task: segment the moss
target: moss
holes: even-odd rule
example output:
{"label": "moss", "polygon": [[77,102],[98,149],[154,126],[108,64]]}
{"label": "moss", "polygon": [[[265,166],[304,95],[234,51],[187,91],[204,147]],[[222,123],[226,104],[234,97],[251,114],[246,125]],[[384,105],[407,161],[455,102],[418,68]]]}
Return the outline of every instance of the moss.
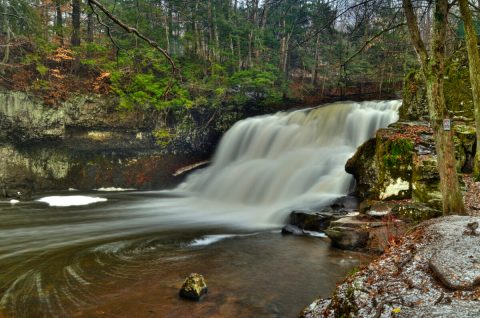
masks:
{"label": "moss", "polygon": [[465,49],[461,49],[453,54],[452,56],[446,64],[445,76],[446,78],[444,88],[445,98],[448,110],[454,113],[455,115],[469,118],[473,118],[473,99],[471,89],[468,65],[468,58]]}
{"label": "moss", "polygon": [[399,116],[401,121],[413,120],[417,120],[424,116],[428,116],[428,110],[423,78],[419,70],[411,70],[405,77],[403,93],[403,103],[399,111]]}
{"label": "moss", "polygon": [[[470,82],[468,64],[468,58],[466,50],[464,48],[457,51],[446,61],[444,89],[445,98],[448,110],[455,115],[468,119],[474,119],[473,106],[473,100]],[[424,116],[428,116],[428,107],[424,82],[420,69],[416,69],[408,73],[405,77],[403,95],[403,104],[399,112],[400,120],[416,120],[420,119]]]}
{"label": "moss", "polygon": [[398,138],[400,139],[395,139],[390,142],[388,142],[384,150],[383,160],[384,166],[390,169],[394,168],[399,165],[400,165],[406,161],[411,158],[414,147],[412,140],[404,138]]}
{"label": "moss", "polygon": [[[381,130],[377,135],[377,140],[376,159],[378,166],[378,182],[376,192],[381,199],[400,199],[409,198],[411,194],[412,157],[414,148],[414,141],[410,138],[401,136],[401,128],[389,128],[391,129]],[[398,191],[400,184],[402,189]],[[408,186],[402,185],[406,182]]]}
{"label": "moss", "polygon": [[155,138],[157,144],[163,147],[167,147],[172,141],[174,137],[174,136],[168,129],[164,128],[160,128],[152,132],[152,133]]}
{"label": "moss", "polygon": [[424,203],[433,208],[441,209],[442,203],[442,199],[440,189],[440,177],[438,172],[436,156],[430,155],[415,155],[413,162],[412,185],[412,197],[414,201]]}

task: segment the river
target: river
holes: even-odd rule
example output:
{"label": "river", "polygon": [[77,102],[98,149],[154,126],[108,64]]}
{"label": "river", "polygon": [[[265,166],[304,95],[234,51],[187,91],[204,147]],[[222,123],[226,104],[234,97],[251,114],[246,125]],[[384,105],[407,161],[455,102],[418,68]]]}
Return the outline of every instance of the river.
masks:
{"label": "river", "polygon": [[[353,178],[344,172],[344,164],[359,145],[373,135],[377,129],[397,120],[398,101],[339,103],[319,108],[255,117],[237,123],[223,137],[210,166],[189,176],[184,183],[171,190],[143,192],[135,191],[93,191],[85,193],[70,191],[38,195],[33,201],[14,203],[0,202],[0,316],[29,317],[293,317],[317,296],[328,296],[341,278],[353,268],[369,260],[368,255],[331,249],[327,238],[281,236],[280,229],[290,211],[295,208],[313,208],[326,205],[352,190]],[[199,303],[184,301],[177,296],[184,278],[193,271],[205,275],[210,293]]]}

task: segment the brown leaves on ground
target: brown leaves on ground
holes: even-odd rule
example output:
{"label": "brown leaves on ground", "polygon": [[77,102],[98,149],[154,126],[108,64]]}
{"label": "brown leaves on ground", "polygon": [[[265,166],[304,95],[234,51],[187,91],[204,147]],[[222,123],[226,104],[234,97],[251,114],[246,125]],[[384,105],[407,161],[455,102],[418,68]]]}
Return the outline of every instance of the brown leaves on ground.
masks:
{"label": "brown leaves on ground", "polygon": [[82,57],[77,56],[70,48],[60,47],[53,52],[42,57],[38,60],[26,64],[21,60],[8,64],[3,75],[0,78],[0,86],[13,90],[27,91],[38,97],[42,98],[47,105],[54,106],[66,100],[74,94],[78,93],[89,94],[93,93],[100,94],[105,94],[110,92],[110,73],[102,71],[96,67],[83,64],[81,62]]}
{"label": "brown leaves on ground", "polygon": [[403,139],[408,139],[412,140],[416,145],[422,142],[421,134],[431,135],[433,132],[432,128],[424,124],[422,125],[411,125],[403,124],[400,129],[394,129],[396,130],[389,129],[381,130],[380,133],[383,133],[385,137],[392,140]]}
{"label": "brown leaves on ground", "polygon": [[465,205],[470,215],[475,216],[480,216],[480,182],[476,182],[470,174],[463,174],[463,180],[466,187],[466,191],[464,195],[464,199]]}

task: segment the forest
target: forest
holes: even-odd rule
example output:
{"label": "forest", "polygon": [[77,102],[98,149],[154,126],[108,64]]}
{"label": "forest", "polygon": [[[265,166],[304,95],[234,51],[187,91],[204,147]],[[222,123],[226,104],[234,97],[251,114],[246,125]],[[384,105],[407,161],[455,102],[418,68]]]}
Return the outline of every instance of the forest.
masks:
{"label": "forest", "polygon": [[[245,103],[250,97],[266,104],[280,104],[285,100],[304,100],[334,96],[371,94],[376,97],[391,95],[400,88],[404,75],[416,62],[407,38],[399,3],[374,0],[352,2],[346,1],[230,1],[221,0],[201,1],[105,1],[96,3],[84,1],[43,1],[3,0],[1,23],[2,86],[15,89],[28,89],[53,101],[58,97],[65,97],[65,91],[79,90],[105,92],[112,92],[121,97],[121,107],[155,107],[159,108],[192,107],[200,105],[219,106],[226,103]],[[111,20],[105,12],[116,18],[122,25]],[[158,44],[157,49],[149,41]]]}
{"label": "forest", "polygon": [[480,55],[479,51],[480,1],[455,0],[0,0],[0,317],[257,317],[344,318],[479,317],[480,271]]}

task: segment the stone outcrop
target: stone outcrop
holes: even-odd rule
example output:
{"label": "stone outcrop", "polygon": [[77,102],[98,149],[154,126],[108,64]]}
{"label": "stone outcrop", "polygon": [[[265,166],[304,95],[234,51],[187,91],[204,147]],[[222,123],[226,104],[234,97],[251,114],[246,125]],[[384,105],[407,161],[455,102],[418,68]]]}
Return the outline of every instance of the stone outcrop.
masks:
{"label": "stone outcrop", "polygon": [[[354,175],[357,184],[355,193],[363,200],[391,200],[412,199],[414,203],[425,204],[435,209],[441,209],[441,195],[439,187],[440,178],[438,173],[435,148],[431,130],[427,122],[398,122],[385,129],[381,129],[377,132],[376,137],[363,144],[346,164],[346,171]],[[460,121],[453,121],[453,127],[455,134],[455,139],[457,163],[457,171],[462,172],[471,171],[475,139],[475,128],[468,124]]]}
{"label": "stone outcrop", "polygon": [[[458,120],[473,122],[473,100],[469,76],[468,57],[465,48],[461,48],[454,53],[446,63],[445,82],[444,89],[447,108],[452,115]],[[401,121],[409,121],[428,120],[428,105],[426,97],[426,92],[424,82],[420,70],[412,70],[406,77],[404,83],[403,100],[403,104],[399,112]]]}
{"label": "stone outcrop", "polygon": [[74,188],[81,190],[89,190],[101,187],[120,187],[142,189],[167,187],[179,181],[171,175],[181,167],[204,160],[211,154],[223,132],[229,128],[234,122],[250,114],[247,110],[226,111],[220,115],[212,108],[178,109],[166,113],[151,109],[139,109],[132,111],[118,110],[115,96],[87,95],[79,95],[55,106],[46,105],[43,101],[33,96],[22,92],[0,91],[0,175],[0,197],[27,198],[33,192]]}
{"label": "stone outcrop", "polygon": [[478,226],[480,218],[452,216],[429,221],[405,238],[401,244],[390,250],[362,270],[349,277],[339,285],[330,299],[319,299],[306,308],[300,315],[304,318],[337,317],[457,317],[479,317],[478,297],[480,290],[480,273],[478,266],[480,250]]}

